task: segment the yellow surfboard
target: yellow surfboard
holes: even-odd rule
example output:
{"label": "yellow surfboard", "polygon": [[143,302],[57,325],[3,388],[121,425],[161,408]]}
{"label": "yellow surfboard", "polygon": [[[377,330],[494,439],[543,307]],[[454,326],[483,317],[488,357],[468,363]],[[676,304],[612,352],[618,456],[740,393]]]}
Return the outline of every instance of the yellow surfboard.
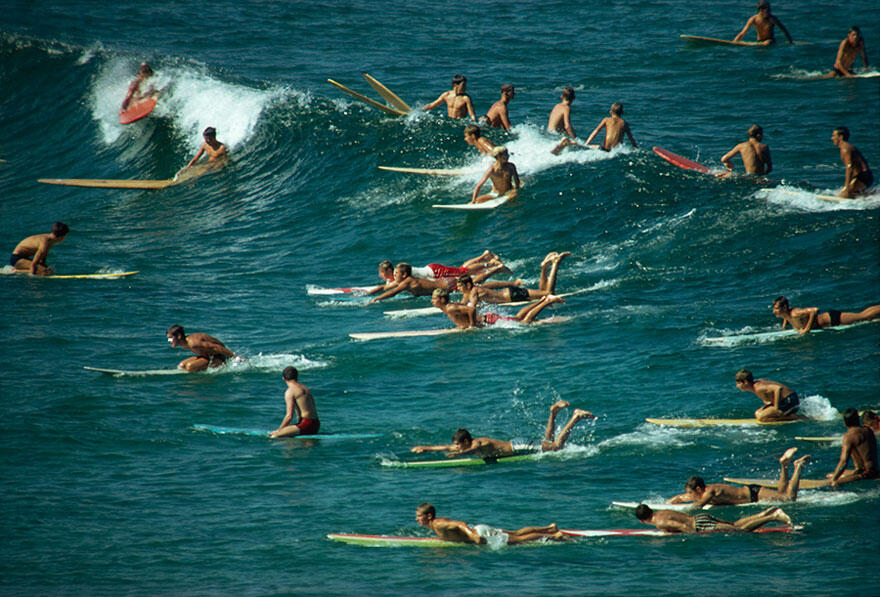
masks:
{"label": "yellow surfboard", "polygon": [[[725,477],[723,481],[744,485],[758,485],[762,487],[777,489],[779,483],[777,479],[734,478],[729,478]],[[826,479],[805,479],[801,478],[799,484],[799,489],[812,489],[826,487],[830,486],[830,482]]]}
{"label": "yellow surfboard", "polygon": [[327,79],[329,83],[330,83],[342,91],[371,106],[381,110],[389,114],[397,116],[402,116],[407,114],[407,112],[391,107],[385,105],[379,102],[361,94],[331,79]]}
{"label": "yellow surfboard", "polygon": [[130,189],[153,190],[163,189],[185,183],[198,177],[215,168],[218,164],[212,163],[204,163],[181,169],[174,178],[162,180],[124,180],[102,179],[57,179],[51,178],[37,179],[40,183],[57,185],[96,188]]}
{"label": "yellow surfboard", "polygon": [[412,111],[412,108],[398,96],[391,91],[377,80],[367,73],[363,72],[362,75],[380,96],[393,106],[399,110],[406,112]]}
{"label": "yellow surfboard", "polygon": [[675,418],[671,419],[649,418],[644,419],[650,423],[663,426],[684,427],[692,427],[715,426],[727,425],[736,426],[761,425],[779,425],[799,422],[799,420],[769,421],[759,421],[753,418],[747,419],[693,418]]}

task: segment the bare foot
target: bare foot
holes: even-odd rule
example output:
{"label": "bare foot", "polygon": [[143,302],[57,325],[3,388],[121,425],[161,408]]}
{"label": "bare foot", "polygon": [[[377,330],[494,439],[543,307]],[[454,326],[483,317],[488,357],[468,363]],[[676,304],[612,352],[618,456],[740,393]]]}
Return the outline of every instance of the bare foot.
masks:
{"label": "bare foot", "polygon": [[555,533],[560,532],[556,523],[551,523],[546,527],[549,532]]}
{"label": "bare foot", "polygon": [[556,295],[550,294],[544,297],[544,298],[547,302],[548,303],[552,304],[553,303],[565,303],[564,299],[561,297]]}
{"label": "bare foot", "polygon": [[523,286],[525,282],[524,281],[524,280],[518,278],[512,282],[511,285],[516,286]]}
{"label": "bare foot", "polygon": [[801,467],[810,461],[811,458],[810,455],[805,455],[800,458],[794,461],[794,466],[797,467]]}
{"label": "bare foot", "polygon": [[556,252],[549,252],[542,261],[541,264],[542,267],[553,260],[557,254]]}
{"label": "bare foot", "polygon": [[573,418],[576,418],[578,420],[586,418],[591,419],[596,417],[589,411],[581,409],[575,409],[573,413]]}
{"label": "bare foot", "polygon": [[780,457],[779,461],[781,465],[786,466],[791,462],[791,460],[798,449],[797,447],[793,447],[786,450],[782,456]]}
{"label": "bare foot", "polygon": [[551,412],[555,413],[564,408],[570,406],[570,402],[563,400],[559,400],[550,407]]}
{"label": "bare foot", "polygon": [[550,540],[559,541],[574,542],[575,540],[574,538],[563,533],[560,531],[550,536]]}
{"label": "bare foot", "polygon": [[561,261],[563,259],[566,257],[571,255],[571,252],[567,251],[560,253],[556,253],[556,254],[553,260],[557,262]]}
{"label": "bare foot", "polygon": [[785,524],[790,525],[792,524],[792,519],[781,509],[777,508],[774,514],[774,519]]}

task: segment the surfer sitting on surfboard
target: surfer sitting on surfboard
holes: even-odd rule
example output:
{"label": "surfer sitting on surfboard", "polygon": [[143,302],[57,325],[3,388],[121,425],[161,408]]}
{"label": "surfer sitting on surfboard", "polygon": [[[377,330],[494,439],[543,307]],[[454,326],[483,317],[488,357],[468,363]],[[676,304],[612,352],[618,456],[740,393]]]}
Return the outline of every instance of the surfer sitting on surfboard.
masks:
{"label": "surfer sitting on surfboard", "polygon": [[[477,285],[479,280],[467,275],[458,276],[457,287],[463,294],[462,303],[475,307],[481,302],[492,303],[524,302],[554,294],[560,261],[571,254],[567,251],[562,253],[552,252],[548,253],[542,261],[541,266],[538,289],[526,288],[522,286],[522,279],[511,282],[496,281],[481,285]],[[500,290],[493,290],[499,287],[503,288]]]}
{"label": "surfer sitting on surfboard", "polygon": [[561,297],[550,294],[543,297],[538,301],[525,306],[513,317],[505,317],[495,313],[479,314],[474,306],[449,302],[449,290],[440,287],[432,292],[432,305],[444,312],[457,327],[462,329],[489,326],[501,321],[514,321],[526,324],[532,323],[540,312],[552,303],[565,303]]}
{"label": "surfer sitting on surfboard", "polygon": [[566,147],[570,145],[576,145],[576,135],[571,122],[571,105],[575,98],[575,90],[571,87],[565,87],[562,91],[560,98],[560,103],[556,104],[551,111],[548,122],[547,130],[552,133],[557,133],[567,136],[550,152],[556,155]]}
{"label": "surfer sitting on surfboard", "polygon": [[781,329],[785,329],[787,324],[801,333],[806,333],[813,329],[819,329],[843,325],[847,325],[870,320],[880,317],[880,305],[871,306],[858,313],[843,312],[836,310],[830,310],[820,313],[818,308],[792,308],[786,296],[779,296],[774,301],[772,307],[774,316],[784,319]]}
{"label": "surfer sitting on surfboard", "polygon": [[[849,407],[843,414],[846,431],[842,439],[841,457],[835,470],[827,475],[832,487],[842,484],[865,479],[875,479],[880,477],[880,468],[878,464],[877,441],[874,432],[869,428],[860,424],[858,410]],[[854,470],[844,470],[851,457],[854,464]]]}
{"label": "surfer sitting on surfboard", "polygon": [[859,26],[853,26],[850,29],[846,38],[840,43],[838,51],[832,71],[826,74],[824,78],[847,77],[851,77],[855,74],[852,67],[857,57],[861,55],[862,61],[865,68],[869,67],[863,38]]}
{"label": "surfer sitting on surfboard", "polygon": [[63,241],[69,231],[69,227],[64,222],[55,222],[50,233],[39,234],[30,236],[24,239],[16,246],[11,255],[9,263],[17,272],[26,272],[34,275],[45,276],[54,274],[53,270],[46,265],[46,259],[52,246]]}
{"label": "surfer sitting on surfboard", "polygon": [[735,170],[731,161],[738,153],[742,159],[745,171],[750,174],[762,175],[770,173],[772,169],[772,164],[769,147],[762,142],[763,130],[758,124],[752,124],[748,130],[748,140],[738,144],[720,159],[729,172]]}
{"label": "surfer sitting on surfboard", "polygon": [[203,132],[204,141],[195,155],[185,168],[193,166],[200,158],[203,154],[207,153],[210,162],[220,162],[227,157],[227,149],[225,145],[217,140],[216,135],[216,128],[208,126]]}
{"label": "surfer sitting on surfboard", "polygon": [[472,120],[476,121],[475,113],[472,101],[470,97],[466,92],[467,80],[463,75],[457,74],[452,78],[452,89],[447,91],[442,94],[434,101],[424,106],[423,110],[427,111],[431,110],[444,103],[448,106],[448,116],[454,118],[465,118],[468,114]]}
{"label": "surfer sitting on surfboard", "polygon": [[[452,438],[452,445],[414,446],[410,451],[417,453],[446,451],[449,458],[470,454],[486,459],[514,455],[513,442],[486,437],[473,438],[467,429],[457,429]],[[564,446],[574,425],[582,419],[592,419],[596,417],[590,412],[582,409],[576,409],[557,437],[555,433],[555,421],[558,413],[561,409],[571,406],[569,402],[561,400],[551,405],[549,415],[541,448],[542,452],[560,451]]]}
{"label": "surfer sitting on surfboard", "polygon": [[759,513],[741,518],[734,522],[730,522],[722,520],[705,513],[699,513],[695,515],[669,510],[652,510],[647,504],[640,504],[635,511],[636,518],[646,524],[653,525],[666,532],[675,533],[697,533],[718,531],[725,532],[751,532],[773,521],[781,522],[787,525],[792,525],[791,518],[781,509],[777,507],[771,507]]}
{"label": "surfer sitting on surfboard", "polygon": [[769,380],[761,379],[755,380],[750,370],[742,369],[735,374],[735,382],[740,391],[748,391],[755,394],[766,404],[754,412],[758,421],[794,420],[798,418],[797,412],[799,408],[799,397],[796,393],[783,384]]}
{"label": "surfer sitting on surfboard", "polygon": [[464,139],[468,144],[473,146],[483,154],[490,155],[495,146],[495,144],[486,138],[482,136],[480,127],[476,125],[472,124],[465,127],[464,132]]}
{"label": "surfer sitting on surfboard", "polygon": [[874,183],[874,177],[866,160],[860,151],[848,141],[850,134],[848,128],[842,126],[834,129],[831,138],[832,143],[839,148],[841,160],[846,167],[845,180],[844,186],[839,193],[839,197],[853,198],[865,192]]}
{"label": "surfer sitting on surfboard", "polygon": [[693,502],[693,509],[699,509],[706,505],[734,505],[750,503],[761,501],[775,501],[792,502],[796,501],[799,487],[801,473],[804,466],[810,459],[810,455],[805,455],[794,462],[793,476],[788,477],[788,466],[798,448],[792,447],[785,451],[779,461],[781,468],[777,489],[766,488],[756,484],[745,486],[737,486],[720,483],[706,485],[704,480],[698,476],[693,476],[688,479],[685,485],[685,493],[681,494],[669,499],[667,503],[672,504],[679,504]]}
{"label": "surfer sitting on surfboard", "polygon": [[514,85],[510,84],[503,84],[500,89],[501,93],[501,98],[493,104],[487,113],[480,120],[493,128],[502,128],[509,132],[511,129],[507,105],[512,100],[515,95]]}
{"label": "surfer sitting on surfboard", "polygon": [[154,74],[153,70],[146,62],[142,62],[139,69],[137,77],[132,82],[129,87],[128,91],[122,103],[121,110],[126,110],[132,102],[136,102],[155,93],[154,89],[150,87],[141,92],[141,86],[146,80]]}
{"label": "surfer sitting on surfboard", "polygon": [[228,358],[243,359],[227,348],[220,340],[203,333],[186,334],[181,325],[173,325],[166,331],[166,336],[172,347],[181,347],[194,352],[197,356],[187,358],[178,364],[178,368],[191,372],[196,372],[211,368],[219,367],[226,363]]}
{"label": "surfer sitting on surfboard", "polygon": [[462,521],[436,517],[436,511],[433,505],[429,503],[423,503],[416,509],[416,520],[419,525],[433,530],[438,536],[447,541],[462,543],[485,544],[490,542],[494,545],[511,545],[533,541],[547,540],[560,541],[572,541],[574,540],[560,532],[555,523],[542,527],[526,527],[516,530],[507,530],[494,528],[484,524],[479,524],[472,526]]}
{"label": "surfer sitting on surfboard", "polygon": [[[298,381],[298,370],[292,366],[288,366],[282,372],[282,377],[287,387],[284,396],[286,411],[283,419],[278,428],[270,433],[270,437],[274,438],[301,435],[314,435],[318,433],[320,424],[314,399],[309,389]],[[297,424],[290,424],[293,419],[294,413],[297,417]]]}
{"label": "surfer sitting on surfboard", "polygon": [[[516,167],[513,163],[508,161],[509,155],[506,146],[497,146],[492,149],[491,154],[497,160],[487,170],[475,186],[470,203],[474,204],[488,201],[504,195],[512,198],[516,196],[517,191],[521,185]],[[480,190],[489,178],[492,182],[492,194],[479,195]]]}
{"label": "surfer sitting on surfboard", "polygon": [[751,27],[755,28],[757,35],[757,41],[769,44],[775,43],[774,32],[774,26],[779,26],[787,38],[789,43],[794,43],[788,31],[777,17],[771,13],[770,3],[765,0],[761,0],[757,6],[758,13],[749,18],[742,31],[732,41],[740,41]]}
{"label": "surfer sitting on surfboard", "polygon": [[584,144],[588,146],[601,129],[605,128],[605,136],[600,148],[605,151],[609,151],[622,142],[625,133],[628,137],[630,142],[633,147],[638,147],[631,133],[628,123],[621,117],[623,112],[623,106],[621,102],[616,102],[611,105],[609,112],[610,116],[603,119],[586,140]]}

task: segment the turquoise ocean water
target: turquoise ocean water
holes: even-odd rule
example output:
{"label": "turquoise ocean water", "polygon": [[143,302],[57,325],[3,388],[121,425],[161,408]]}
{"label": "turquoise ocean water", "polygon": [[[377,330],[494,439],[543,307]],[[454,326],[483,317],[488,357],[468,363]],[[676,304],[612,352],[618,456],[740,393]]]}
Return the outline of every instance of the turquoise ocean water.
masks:
{"label": "turquoise ocean water", "polygon": [[[65,220],[73,231],[49,256],[59,273],[140,270],[125,281],[52,280],[5,276],[0,281],[0,405],[0,532],[0,591],[4,594],[624,594],[743,593],[815,595],[876,593],[880,487],[804,491],[786,510],[805,531],[791,535],[592,539],[574,544],[494,549],[373,549],[330,542],[326,533],[426,534],[414,521],[415,506],[429,500],[446,516],[509,528],[552,522],[575,529],[639,528],[633,515],[609,503],[670,497],[690,475],[776,477],[781,452],[794,444],[813,457],[805,476],[817,479],[834,468],[840,448],[797,442],[794,436],[839,434],[843,409],[880,407],[880,325],[873,325],[773,342],[708,345],[703,338],[773,329],[770,301],[783,293],[796,305],[855,310],[880,302],[880,200],[831,205],[813,197],[841,186],[844,170],[829,133],[844,124],[875,170],[880,164],[880,78],[821,81],[850,25],[861,24],[872,61],[880,40],[880,8],[873,2],[774,3],[775,12],[801,45],[754,49],[686,45],[679,33],[732,38],[753,12],[753,3],[636,1],[603,3],[377,2],[162,2],[124,9],[94,2],[11,3],[0,18],[0,237],[9,252],[21,238]],[[496,329],[443,337],[355,343],[348,333],[446,327],[443,317],[386,319],[383,310],[426,306],[426,299],[403,299],[369,307],[306,294],[306,288],[372,284],[380,259],[455,265],[487,248],[499,253],[519,276],[536,285],[539,262],[548,251],[572,251],[560,270],[558,292],[583,291],[549,313],[573,318],[559,325]],[[360,72],[369,72],[416,107],[438,97],[455,73],[466,74],[478,114],[487,110],[506,81],[516,85],[512,134],[490,131],[486,136],[507,146],[527,185],[516,202],[480,216],[433,210],[430,204],[465,202],[479,174],[440,179],[381,172],[376,165],[483,168],[487,164],[460,138],[463,125],[435,111],[394,119],[347,97],[325,82],[328,77],[375,97]],[[563,398],[599,417],[576,428],[565,451],[530,462],[473,470],[399,470],[380,466],[383,459],[406,458],[412,444],[446,442],[458,426],[483,435],[539,440],[549,404]],[[760,401],[735,389],[732,375],[743,366],[798,390],[813,421],[775,428],[677,430],[644,424],[648,416],[749,417]],[[194,424],[271,429],[283,418],[281,368],[294,364],[316,396],[324,432],[382,434],[368,440],[281,441],[195,431]],[[640,148],[549,155],[556,140],[542,131],[550,110],[567,84],[577,89],[573,126],[585,138],[615,100],[622,102]],[[209,124],[230,147],[234,162],[223,172],[161,191],[117,191],[40,185],[36,178],[169,178],[192,156]],[[81,369],[85,366],[168,370],[187,355],[169,348],[163,332],[174,323],[217,336],[251,364],[197,375],[112,378]],[[775,162],[769,190],[743,178],[724,181],[676,169],[649,150],[656,145],[715,166],[754,122],[762,125]],[[140,60],[151,62],[164,93],[152,117],[127,127],[117,125],[118,106]],[[755,511],[747,506],[714,512],[727,520]]]}

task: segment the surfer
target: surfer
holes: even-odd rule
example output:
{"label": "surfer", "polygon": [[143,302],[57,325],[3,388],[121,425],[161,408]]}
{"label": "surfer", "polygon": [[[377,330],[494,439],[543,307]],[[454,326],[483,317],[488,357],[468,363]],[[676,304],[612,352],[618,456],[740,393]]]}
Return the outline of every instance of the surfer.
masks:
{"label": "surfer", "polygon": [[499,321],[514,321],[526,324],[532,323],[541,311],[551,304],[565,302],[561,297],[551,294],[544,296],[539,300],[525,306],[513,317],[506,317],[493,313],[479,314],[474,306],[458,303],[450,303],[449,298],[449,290],[438,287],[432,294],[432,305],[444,312],[458,328],[466,329],[493,325]]}
{"label": "surfer", "polygon": [[849,77],[853,77],[855,73],[852,67],[857,57],[861,54],[862,62],[865,69],[869,66],[863,37],[858,26],[854,26],[850,28],[847,36],[840,44],[832,71],[826,74],[823,78]]}
{"label": "surfer", "polygon": [[693,509],[699,509],[706,505],[734,505],[766,501],[794,502],[797,498],[801,473],[804,466],[810,460],[810,456],[806,455],[795,461],[792,476],[788,477],[788,467],[797,449],[793,447],[785,451],[779,460],[781,468],[776,490],[755,484],[744,486],[737,486],[720,483],[707,484],[700,476],[693,476],[688,479],[685,485],[685,493],[676,496],[668,500],[668,504],[679,504],[693,502]]}
{"label": "surfer", "polygon": [[[457,429],[452,438],[452,444],[446,445],[422,446],[415,446],[410,450],[415,453],[447,451],[447,457],[453,457],[470,454],[486,459],[508,456],[515,454],[513,442],[486,437],[473,438],[467,429]],[[571,417],[556,437],[555,430],[555,421],[559,411],[570,406],[569,401],[559,400],[551,406],[541,447],[542,452],[558,451],[563,448],[574,426],[581,420],[596,418],[591,412],[581,409],[574,409]]]}
{"label": "surfer", "polygon": [[774,316],[783,319],[781,330],[785,329],[787,324],[801,333],[806,333],[813,329],[820,329],[842,325],[848,325],[864,321],[868,321],[880,317],[880,305],[871,306],[858,313],[842,312],[834,309],[820,313],[818,308],[814,307],[808,308],[792,308],[786,296],[779,296],[774,301],[772,307]]}
{"label": "surfer", "polygon": [[493,104],[485,116],[481,117],[481,121],[485,122],[489,126],[493,128],[502,128],[509,132],[512,128],[509,120],[508,105],[515,95],[515,90],[513,85],[509,84],[503,84],[500,89],[501,93],[501,98]]}
{"label": "surfer", "polygon": [[750,27],[754,27],[757,35],[757,41],[766,44],[770,44],[775,43],[774,32],[774,26],[778,26],[785,35],[789,43],[794,43],[788,31],[777,17],[771,13],[770,3],[765,0],[761,0],[757,6],[758,13],[749,18],[742,31],[732,40],[736,42],[742,39]]}
{"label": "surfer", "polygon": [[167,329],[166,338],[173,348],[180,347],[193,351],[197,356],[187,358],[179,363],[177,367],[188,372],[195,372],[202,371],[208,368],[214,368],[222,366],[230,358],[242,360],[242,358],[230,350],[219,340],[209,335],[202,333],[185,334],[184,328],[179,325],[174,325]]}
{"label": "surfer", "polygon": [[[413,277],[413,268],[411,264],[401,262],[393,270],[393,279],[384,286],[377,288],[386,290],[381,294],[371,299],[369,304],[392,297],[404,291],[408,292],[414,296],[427,296],[437,289],[447,289],[455,285],[448,278],[432,279]],[[371,293],[377,290],[373,289]]]}
{"label": "surfer", "polygon": [[797,413],[799,406],[799,398],[797,394],[786,386],[774,381],[763,379],[754,379],[752,374],[749,370],[743,369],[736,373],[735,378],[736,387],[743,391],[749,391],[755,393],[765,404],[755,412],[755,417],[760,421],[794,420],[798,418]]}
{"label": "surfer", "polygon": [[864,426],[870,428],[876,435],[880,430],[880,419],[877,414],[873,410],[868,410],[863,413],[862,418],[862,422]]}
{"label": "surfer", "polygon": [[[841,455],[837,466],[833,472],[827,475],[832,487],[843,484],[865,479],[877,479],[880,474],[880,466],[878,466],[877,441],[874,432],[869,428],[860,424],[858,410],[849,407],[843,414],[846,431],[842,439]],[[844,470],[850,458],[853,460],[854,470]]]}
{"label": "surfer", "polygon": [[738,144],[720,159],[730,173],[735,169],[731,161],[738,153],[742,159],[746,173],[761,175],[770,173],[772,169],[772,164],[769,147],[762,142],[763,130],[759,125],[754,124],[748,128],[748,140]]}
{"label": "surfer", "polygon": [[792,524],[791,518],[781,509],[777,507],[770,507],[759,513],[741,518],[734,522],[730,522],[722,520],[705,513],[698,513],[694,515],[671,510],[652,510],[647,504],[640,504],[635,511],[636,517],[643,523],[653,525],[663,531],[671,533],[699,533],[716,531],[725,532],[752,532],[775,520],[788,525]]}
{"label": "surfer", "polygon": [[832,143],[839,148],[841,160],[846,167],[845,180],[844,186],[839,193],[839,197],[853,198],[865,192],[874,183],[874,177],[866,160],[860,151],[848,141],[850,134],[848,128],[840,126],[834,129],[831,138]]}
{"label": "surfer", "polygon": [[[286,407],[286,412],[278,428],[270,433],[270,437],[275,438],[299,435],[314,435],[318,433],[320,424],[314,399],[309,389],[298,381],[298,370],[292,366],[288,366],[282,372],[282,377],[287,387],[284,396]],[[295,413],[298,423],[290,425]]]}
{"label": "surfer", "polygon": [[[475,204],[484,202],[504,195],[515,198],[520,185],[520,181],[516,167],[513,163],[508,161],[509,153],[505,146],[501,145],[493,148],[491,154],[496,160],[487,170],[475,186],[470,203]],[[489,178],[492,183],[492,194],[479,195],[480,189]]]}
{"label": "surfer", "polygon": [[480,127],[474,124],[472,124],[465,127],[464,132],[464,139],[468,144],[473,146],[483,154],[490,155],[495,145],[493,142],[482,136]]}
{"label": "surfer", "polygon": [[526,527],[516,530],[507,530],[494,528],[484,524],[470,525],[464,522],[436,516],[435,507],[429,503],[423,503],[416,509],[416,520],[419,525],[431,529],[442,539],[451,542],[481,544],[493,543],[495,545],[511,545],[528,542],[544,540],[561,541],[574,541],[561,532],[555,523],[541,527]]}
{"label": "surfer", "polygon": [[[455,288],[457,277],[471,271],[480,282],[495,274],[501,272],[511,272],[508,268],[496,258],[488,262],[480,262],[468,261],[461,267],[445,266],[433,263],[423,267],[410,267],[411,277],[433,281],[441,281],[449,288]],[[390,260],[383,260],[378,267],[379,277],[386,280],[385,284],[376,287],[366,292],[366,295],[371,295],[397,288],[400,282],[395,279],[394,274],[395,268]],[[499,282],[491,282],[487,284],[504,284]]]}
{"label": "surfer", "polygon": [[604,118],[586,140],[583,144],[588,145],[603,128],[605,129],[605,136],[603,142],[599,147],[605,151],[609,151],[622,142],[624,133],[628,136],[630,142],[633,147],[638,147],[631,133],[628,123],[621,117],[623,112],[623,106],[621,102],[616,102],[611,105],[609,112],[610,116]]}
{"label": "surfer", "polygon": [[457,74],[452,78],[452,89],[447,91],[442,94],[434,101],[424,106],[423,110],[427,111],[431,110],[444,103],[447,105],[449,117],[461,119],[468,115],[472,120],[476,121],[475,113],[472,101],[470,97],[466,92],[467,80],[463,75]]}
{"label": "surfer", "polygon": [[227,148],[224,144],[219,142],[216,137],[216,128],[208,126],[203,132],[204,141],[196,154],[187,165],[186,168],[193,166],[200,158],[203,154],[207,153],[210,162],[218,162],[226,158],[227,154]]}
{"label": "surfer", "polygon": [[562,92],[560,98],[560,103],[556,104],[551,111],[548,122],[547,130],[552,133],[557,133],[567,136],[550,152],[555,155],[560,153],[564,148],[570,145],[576,145],[576,135],[571,122],[571,105],[575,98],[575,90],[571,87],[565,87]]}
{"label": "surfer", "polygon": [[9,262],[16,272],[42,276],[52,275],[55,271],[46,264],[46,259],[52,246],[63,241],[70,230],[64,222],[55,222],[50,233],[36,234],[23,239],[15,248],[11,254]]}
{"label": "surfer", "polygon": [[152,87],[147,88],[142,94],[141,87],[145,81],[154,74],[153,70],[146,62],[142,62],[139,69],[137,77],[131,83],[127,93],[122,103],[121,110],[126,110],[133,101],[137,102],[147,96],[156,92]]}
{"label": "surfer", "polygon": [[[494,303],[523,302],[554,294],[560,262],[571,253],[566,251],[561,253],[553,252],[548,253],[542,261],[541,266],[538,289],[526,288],[522,286],[522,280],[517,280],[513,282],[494,282],[478,286],[479,281],[467,274],[460,276],[457,280],[457,287],[463,294],[462,303],[475,307],[481,302]],[[494,290],[500,286],[501,290]]]}

